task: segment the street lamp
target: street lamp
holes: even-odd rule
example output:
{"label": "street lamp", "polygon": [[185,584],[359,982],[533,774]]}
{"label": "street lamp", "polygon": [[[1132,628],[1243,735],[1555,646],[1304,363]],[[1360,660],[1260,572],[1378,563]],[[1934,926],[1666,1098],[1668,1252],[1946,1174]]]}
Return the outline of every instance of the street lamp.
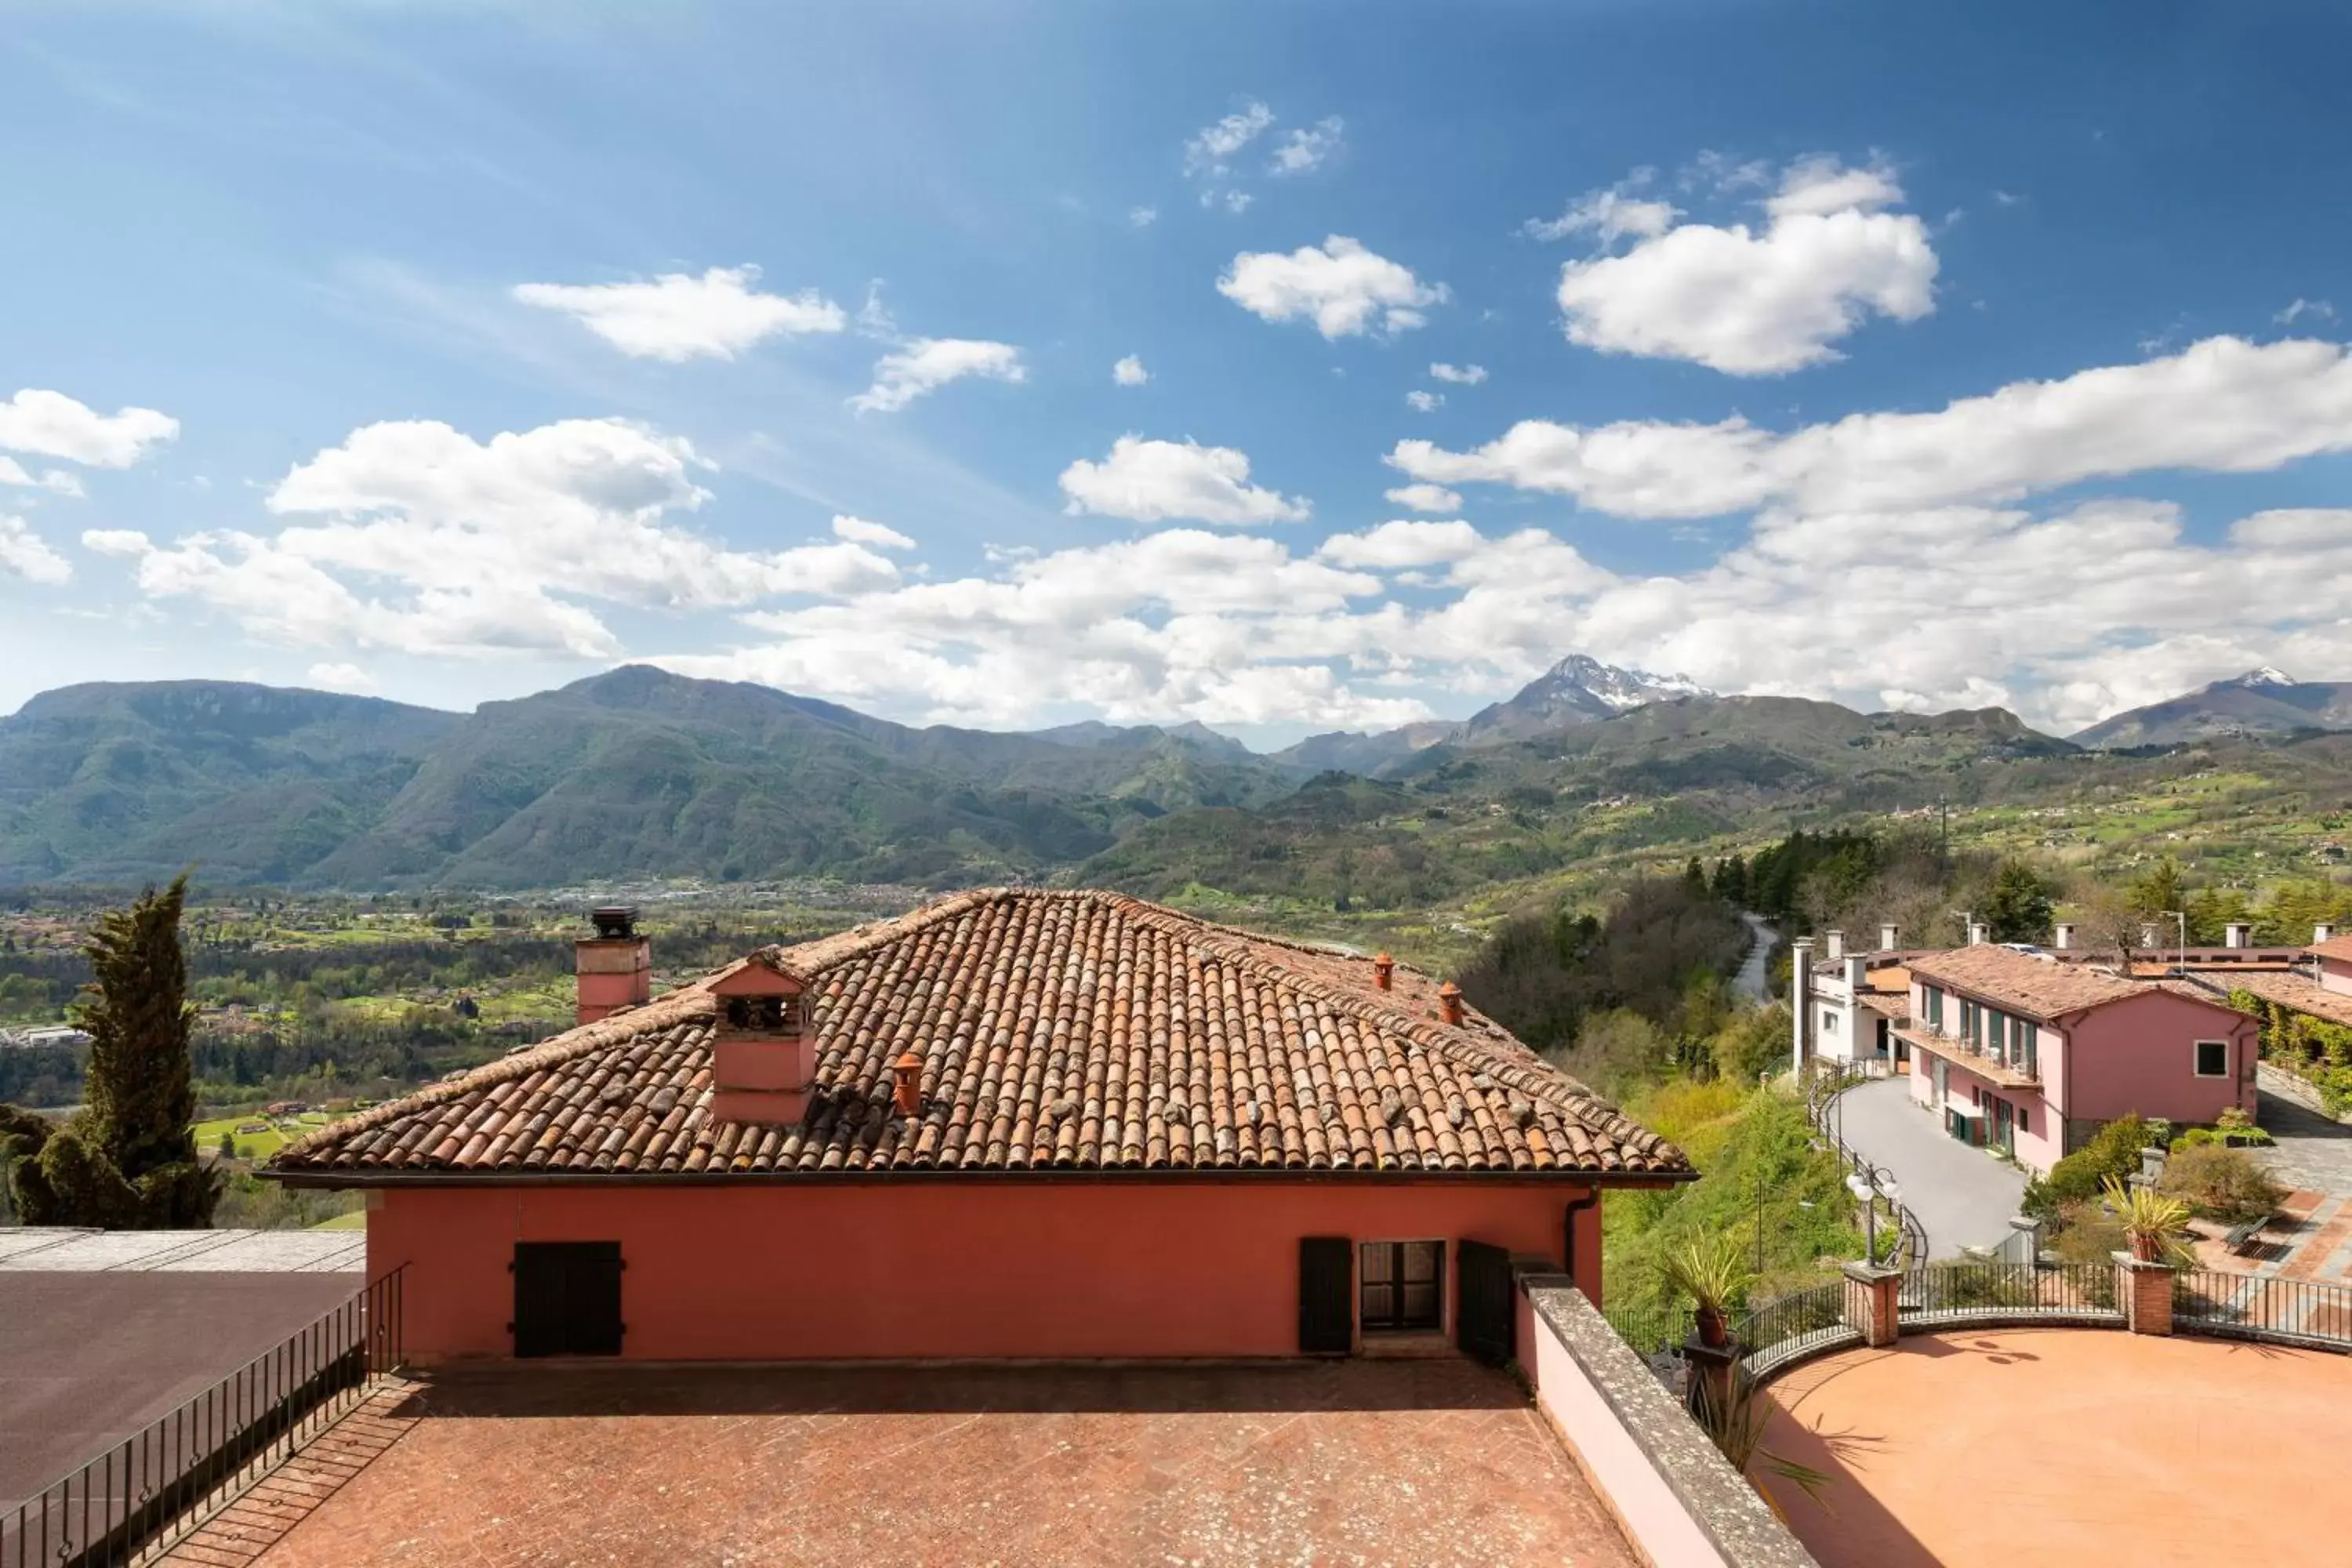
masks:
{"label": "street lamp", "polygon": [[2176,969],[2185,969],[2186,931],[2186,916],[2184,911],[2162,911],[2176,921],[2178,939]]}

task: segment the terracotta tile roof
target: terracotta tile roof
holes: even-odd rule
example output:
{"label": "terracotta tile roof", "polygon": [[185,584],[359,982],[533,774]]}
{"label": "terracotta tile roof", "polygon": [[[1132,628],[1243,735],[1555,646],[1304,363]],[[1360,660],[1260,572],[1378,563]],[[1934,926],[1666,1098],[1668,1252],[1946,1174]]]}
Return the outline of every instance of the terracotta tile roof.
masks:
{"label": "terracotta tile roof", "polygon": [[2211,973],[2202,977],[2210,984],[2225,990],[2242,989],[2278,1005],[2336,1024],[2352,1026],[2352,994],[2327,990],[2302,973],[2255,972],[2242,973]]}
{"label": "terracotta tile roof", "polygon": [[2003,1009],[2046,1021],[2158,990],[2170,991],[2216,1007],[2227,1005],[2209,990],[2181,979],[2154,980],[2123,977],[2084,963],[2059,962],[1992,943],[1983,943],[1916,957],[1908,965],[1913,975],[1958,988]]}
{"label": "terracotta tile roof", "polygon": [[2324,957],[2342,961],[2352,961],[2352,934],[2334,936],[2328,941],[2314,944],[2308,951]]}
{"label": "terracotta tile roof", "polygon": [[1855,1004],[1862,1008],[1879,1014],[1899,1023],[1906,1021],[1909,1014],[1909,998],[1907,990],[1903,992],[1864,992],[1854,998]]}
{"label": "terracotta tile roof", "polygon": [[[801,1123],[779,1127],[710,1119],[712,983],[734,969],[317,1131],[282,1150],[270,1163],[281,1174],[496,1173],[774,1175],[919,1170],[1490,1172],[1687,1175],[1683,1152],[1618,1112],[1471,1008],[1459,1027],[1440,1021],[1433,981],[1397,965],[1392,992],[1373,987],[1370,962],[1238,931],[1109,892],[1001,889],[951,896],[900,918],[763,955],[810,984],[817,1085]],[[909,1049],[922,1059],[919,1115],[894,1112],[890,1063]]]}

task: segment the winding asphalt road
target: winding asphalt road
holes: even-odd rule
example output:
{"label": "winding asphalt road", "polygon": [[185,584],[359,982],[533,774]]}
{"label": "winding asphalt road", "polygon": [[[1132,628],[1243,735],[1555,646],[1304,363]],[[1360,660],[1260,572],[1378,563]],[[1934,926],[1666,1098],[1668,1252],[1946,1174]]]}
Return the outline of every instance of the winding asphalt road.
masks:
{"label": "winding asphalt road", "polygon": [[1768,1001],[1766,964],[1778,933],[1769,922],[1750,912],[1741,911],[1740,917],[1749,927],[1754,941],[1733,981],[1735,993],[1759,1002]]}
{"label": "winding asphalt road", "polygon": [[2016,1214],[2027,1178],[2021,1171],[1947,1136],[1933,1117],[1912,1103],[1907,1077],[1872,1081],[1846,1090],[1838,1100],[1836,1129],[1847,1145],[1888,1171],[1899,1184],[1902,1200],[1925,1229],[1930,1258],[1958,1257],[1962,1246],[1996,1247],[2011,1238],[2010,1218]]}

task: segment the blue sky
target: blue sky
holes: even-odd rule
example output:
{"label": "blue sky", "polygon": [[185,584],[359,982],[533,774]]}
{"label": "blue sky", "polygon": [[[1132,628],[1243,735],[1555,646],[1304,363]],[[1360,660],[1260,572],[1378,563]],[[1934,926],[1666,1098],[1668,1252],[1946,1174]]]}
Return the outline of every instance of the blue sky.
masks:
{"label": "blue sky", "polygon": [[2340,349],[2351,205],[2336,82],[2352,24],[2319,6],[1957,6],[1925,19],[1860,5],[839,6],[246,4],[13,5],[0,45],[0,710],[68,680],[201,675],[339,687],[453,708],[540,689],[631,658],[787,687],[909,721],[1203,720],[1259,741],[1470,711],[1568,653],[1870,708],[2003,704],[2057,730],[2263,662],[2313,679],[2352,679],[2352,369]]}

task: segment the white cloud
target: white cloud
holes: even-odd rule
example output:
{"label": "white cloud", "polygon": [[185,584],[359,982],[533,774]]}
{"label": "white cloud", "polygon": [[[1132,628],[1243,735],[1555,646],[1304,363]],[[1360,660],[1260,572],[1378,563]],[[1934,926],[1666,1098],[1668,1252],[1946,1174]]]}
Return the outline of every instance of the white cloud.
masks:
{"label": "white cloud", "polygon": [[1420,440],[1399,442],[1387,461],[1416,479],[1435,483],[1490,482],[1575,497],[1583,506],[1628,517],[1696,518],[1780,504],[1809,512],[1905,510],[2019,498],[2084,479],[2168,468],[2233,472],[2267,470],[2296,458],[2352,448],[2352,363],[2339,346],[2305,339],[2262,345],[2225,337],[2205,340],[2169,358],[2084,371],[2060,381],[2019,383],[1924,414],[1864,413],[1779,436],[1735,418],[1709,426],[1631,421],[1591,428],[1525,420],[1486,447],[1457,454]]}
{"label": "white cloud", "polygon": [[2313,300],[2298,297],[2272,318],[2276,324],[2290,325],[2306,318],[2315,321],[2334,321],[2337,312],[2329,301]]}
{"label": "white cloud", "polygon": [[892,561],[850,538],[776,552],[731,551],[678,525],[708,498],[694,476],[706,468],[688,443],[620,420],[571,420],[478,442],[443,423],[417,421],[369,425],[291,470],[266,497],[271,513],[301,520],[269,536],[235,530],[194,533],[163,546],[128,531],[91,531],[83,543],[103,553],[136,556],[136,583],[151,598],[190,597],[231,618],[251,635],[299,645],[469,656],[522,651],[582,658],[614,658],[621,642],[583,600],[684,611],[741,606],[791,595],[846,595],[891,586],[900,579]]}
{"label": "white cloud", "polygon": [[85,549],[105,556],[135,558],[147,552],[151,546],[149,535],[138,530],[85,530],[80,536],[80,542]]}
{"label": "white cloud", "polygon": [[1445,400],[1444,395],[1433,393],[1422,389],[1414,389],[1407,392],[1403,396],[1407,405],[1417,412],[1431,413],[1443,405]]}
{"label": "white cloud", "polygon": [[14,576],[39,585],[59,585],[70,580],[73,572],[69,563],[32,531],[23,518],[0,513],[0,576]]}
{"label": "white cloud", "polygon": [[[1565,263],[1557,294],[1570,341],[1604,352],[1685,360],[1737,375],[1775,374],[1843,357],[1831,346],[1874,314],[1908,321],[1932,313],[1937,263],[1923,222],[1915,215],[1877,210],[1902,196],[1891,173],[1880,168],[1847,169],[1828,159],[1811,159],[1790,167],[1766,205],[1770,222],[1759,232],[1743,224],[1656,226],[1625,252]],[[1619,234],[1643,233],[1620,225]]]}
{"label": "white cloud", "polygon": [[1128,214],[1128,220],[1131,226],[1138,228],[1147,227],[1156,223],[1160,216],[1157,206],[1139,205],[1131,207]]}
{"label": "white cloud", "polygon": [[322,662],[310,665],[305,678],[311,687],[330,691],[362,694],[374,690],[379,684],[375,678],[355,664],[344,662]]}
{"label": "white cloud", "polygon": [[1430,364],[1429,373],[1433,379],[1448,384],[1474,385],[1485,383],[1489,373],[1482,366],[1475,363],[1460,366],[1440,362]]}
{"label": "white cloud", "polygon": [[1221,175],[1229,172],[1229,160],[1273,125],[1276,118],[1267,104],[1252,100],[1242,110],[1227,115],[1202,131],[1185,143],[1185,172],[1195,176]]}
{"label": "white cloud", "polygon": [[896,550],[909,550],[917,547],[917,541],[885,524],[849,515],[835,515],[831,521],[832,531],[837,538],[853,543]]}
{"label": "white cloud", "polygon": [[1391,489],[1384,492],[1385,499],[1412,510],[1427,513],[1454,513],[1462,510],[1463,499],[1458,493],[1436,484],[1416,482]]}
{"label": "white cloud", "polygon": [[1251,462],[1239,449],[1150,439],[1130,435],[1119,437],[1104,461],[1075,460],[1060,476],[1060,486],[1069,500],[1066,510],[1150,522],[1182,520],[1236,525],[1300,521],[1310,513],[1308,502],[1247,484]]}
{"label": "white cloud", "polygon": [[1113,366],[1112,378],[1117,385],[1132,387],[1145,384],[1150,379],[1150,374],[1139,357],[1130,354],[1117,361]]}
{"label": "white cloud", "polygon": [[1310,128],[1290,130],[1275,150],[1267,172],[1279,177],[1308,173],[1319,167],[1344,146],[1344,121],[1338,116],[1325,118]]}
{"label": "white cloud", "polygon": [[1655,170],[1643,166],[1615,185],[1591,191],[1570,203],[1558,219],[1528,219],[1520,231],[1538,240],[1553,241],[1581,233],[1593,233],[1604,246],[1626,237],[1647,238],[1664,233],[1682,213],[1667,200],[1637,197],[1632,193],[1647,187],[1655,178]]}
{"label": "white cloud", "polygon": [[627,355],[677,363],[701,356],[728,359],[772,336],[840,332],[847,322],[843,309],[810,289],[792,297],[759,292],[751,287],[761,273],[756,266],[709,268],[699,279],[684,273],[660,275],[654,281],[580,286],[527,282],[513,289],[514,299],[527,305],[565,312]]}
{"label": "white cloud", "polygon": [[895,412],[948,383],[972,376],[1019,384],[1027,377],[1016,345],[976,340],[917,338],[877,362],[872,386],[848,400],[849,405],[861,411]]}
{"label": "white cloud", "polygon": [[63,496],[79,498],[85,493],[80,481],[76,476],[64,470],[53,469],[45,470],[37,478],[11,458],[0,454],[0,485],[43,489]]}
{"label": "white cloud", "polygon": [[1318,557],[1344,567],[1385,571],[1407,570],[1457,562],[1475,553],[1486,542],[1468,522],[1403,520],[1384,522],[1364,532],[1332,535],[1317,551]]}
{"label": "white cloud", "polygon": [[1220,293],[1270,322],[1307,318],[1328,340],[1375,331],[1392,332],[1424,325],[1423,309],[1451,297],[1445,284],[1423,285],[1408,268],[1370,252],[1352,237],[1331,235],[1321,247],[1303,247],[1290,254],[1241,252],[1216,285]]}
{"label": "white cloud", "polygon": [[0,449],[53,457],[89,466],[121,468],[141,460],[153,447],[175,439],[180,430],[178,420],[150,408],[124,407],[112,416],[102,416],[70,397],[53,391],[27,388],[0,405]]}

